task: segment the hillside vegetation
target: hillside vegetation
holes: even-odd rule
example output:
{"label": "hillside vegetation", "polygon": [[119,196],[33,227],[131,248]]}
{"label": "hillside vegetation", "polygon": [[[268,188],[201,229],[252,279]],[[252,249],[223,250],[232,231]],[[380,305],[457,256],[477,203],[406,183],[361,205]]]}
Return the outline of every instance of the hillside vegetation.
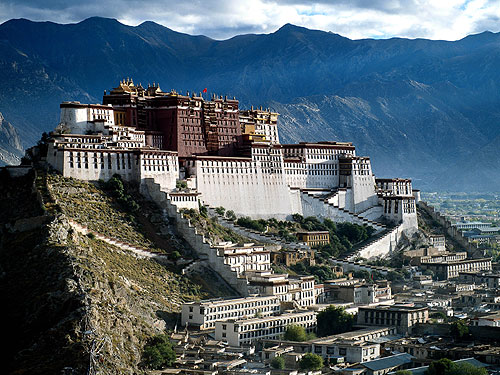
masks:
{"label": "hillside vegetation", "polygon": [[[90,365],[107,373],[131,374],[143,372],[140,365],[142,348],[149,338],[175,326],[181,302],[217,296],[223,296],[229,293],[210,271],[188,278],[179,274],[175,266],[166,267],[148,258],[142,258],[101,241],[92,236],[79,233],[68,223],[70,218],[97,231],[158,251],[168,252],[175,248],[184,254],[187,249],[177,246],[181,241],[173,237],[157,236],[171,243],[172,249],[165,248],[149,238],[146,232],[155,228],[139,210],[134,213],[128,212],[104,189],[96,185],[70,180],[57,175],[39,176],[34,185],[34,175],[24,178],[6,178],[4,174],[0,184],[0,205],[6,214],[0,217],[1,270],[0,289],[10,308],[3,311],[4,321],[8,321],[4,337],[9,343],[4,362],[8,373],[60,373],[64,367],[72,368],[75,374],[85,374]],[[20,228],[15,232],[8,228],[26,218],[36,218],[43,214],[47,224],[34,228]],[[44,203],[38,202],[36,192],[45,182],[47,190],[40,195]],[[157,214],[152,206],[148,217]],[[51,204],[51,193],[55,199]]]}

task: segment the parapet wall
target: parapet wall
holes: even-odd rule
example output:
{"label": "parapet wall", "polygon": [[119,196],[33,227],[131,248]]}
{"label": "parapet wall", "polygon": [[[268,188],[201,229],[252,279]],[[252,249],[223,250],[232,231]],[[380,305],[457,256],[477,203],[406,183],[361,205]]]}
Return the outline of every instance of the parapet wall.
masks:
{"label": "parapet wall", "polygon": [[375,266],[368,265],[353,261],[333,259],[329,261],[335,265],[341,266],[345,271],[366,271],[371,273],[374,272],[378,272],[383,275],[386,275],[393,270],[387,267]]}
{"label": "parapet wall", "polygon": [[469,256],[480,255],[482,256],[484,254],[478,254],[479,250],[464,237],[463,237],[461,232],[448,220],[442,215],[433,207],[429,205],[423,201],[419,201],[419,208],[423,209],[426,213],[430,215],[433,219],[441,225],[447,234],[451,237],[461,246],[466,250]]}
{"label": "parapet wall", "polygon": [[389,232],[382,237],[374,242],[362,248],[351,257],[348,259],[351,260],[357,257],[366,259],[377,258],[388,256],[395,250],[398,242],[401,236],[402,231],[402,227],[401,225],[389,231]]}
{"label": "parapet wall", "polygon": [[256,173],[239,173],[236,168],[232,169],[234,173],[206,173],[201,171],[201,167],[198,167],[199,172],[197,173],[196,180],[198,192],[202,193],[201,200],[206,204],[213,207],[223,206],[225,209],[234,211],[238,216],[248,216],[254,218],[260,218],[267,219],[273,217],[279,219],[285,219],[293,213],[292,211],[290,193],[282,174],[277,174],[263,173],[259,167]]}
{"label": "parapet wall", "polygon": [[224,257],[218,255],[216,249],[212,248],[210,243],[203,235],[198,233],[196,228],[190,222],[169,200],[166,193],[162,192],[159,185],[155,183],[153,179],[145,179],[142,187],[141,192],[149,197],[164,209],[167,215],[175,220],[175,224],[176,230],[188,243],[197,253],[201,260],[205,262],[211,268],[215,271],[233,288],[242,296],[248,296],[247,279],[238,277],[237,272],[232,270],[230,266],[224,263]]}

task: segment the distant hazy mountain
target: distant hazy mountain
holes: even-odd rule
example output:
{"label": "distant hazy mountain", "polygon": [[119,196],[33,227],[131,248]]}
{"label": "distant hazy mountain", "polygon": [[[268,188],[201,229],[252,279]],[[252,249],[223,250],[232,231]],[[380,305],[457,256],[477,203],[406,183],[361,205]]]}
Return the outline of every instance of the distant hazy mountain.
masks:
{"label": "distant hazy mountain", "polygon": [[6,122],[1,112],[0,114],[0,166],[7,165],[16,165],[20,163],[20,160],[24,153],[20,138],[16,130],[7,120]]}
{"label": "distant hazy mountain", "polygon": [[271,34],[238,36],[224,41],[178,33],[152,22],[146,22],[136,27],[126,26],[113,19],[91,18],[77,24],[61,25],[48,22],[38,23],[25,20],[12,20],[0,25],[0,79],[3,84],[0,93],[0,109],[17,126],[25,145],[36,142],[42,131],[52,130],[58,122],[59,103],[64,100],[79,100],[83,102],[100,102],[103,90],[113,88],[121,78],[132,77],[137,83],[159,82],[163,90],[200,91],[206,87],[214,93],[239,97],[242,106],[257,105],[269,106],[281,113],[281,137],[283,141],[318,140],[322,139],[353,141],[358,149],[358,154],[371,156],[377,176],[401,176],[414,178],[415,186],[426,189],[479,190],[500,190],[500,34],[486,32],[454,42],[400,39],[378,40],[351,40],[335,34],[288,25]]}

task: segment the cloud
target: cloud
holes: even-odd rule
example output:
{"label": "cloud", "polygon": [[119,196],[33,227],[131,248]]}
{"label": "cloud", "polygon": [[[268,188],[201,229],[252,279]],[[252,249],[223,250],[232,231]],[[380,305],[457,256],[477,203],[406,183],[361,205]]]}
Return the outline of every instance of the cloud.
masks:
{"label": "cloud", "polygon": [[271,33],[287,22],[309,28],[330,31],[355,39],[399,37],[456,40],[470,34],[488,30],[496,32],[500,31],[500,2],[496,0],[449,0],[445,1],[427,0],[253,0],[194,0],[187,2],[175,2],[168,0],[149,1],[146,7],[143,0],[112,0],[104,2],[96,0],[88,0],[84,2],[73,0],[47,0],[42,3],[38,0],[3,0],[0,4],[0,22],[21,17],[39,21],[46,20],[63,23],[77,22],[92,16],[111,17],[130,25],[137,25],[147,20],[154,21],[175,30],[192,34],[202,34],[218,39],[223,39],[244,33]]}

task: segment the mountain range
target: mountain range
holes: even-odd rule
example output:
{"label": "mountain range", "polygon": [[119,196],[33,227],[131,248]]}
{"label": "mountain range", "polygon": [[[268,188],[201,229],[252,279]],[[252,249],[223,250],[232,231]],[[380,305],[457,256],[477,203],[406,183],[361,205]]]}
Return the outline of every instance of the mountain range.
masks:
{"label": "mountain range", "polygon": [[456,41],[438,41],[419,39],[352,40],[333,33],[307,29],[288,24],[271,34],[242,35],[221,41],[179,33],[152,22],[145,22],[137,26],[127,26],[113,19],[93,17],[76,24],[60,24],[16,19],[0,24],[0,110],[16,128],[25,147],[35,143],[43,131],[53,130],[59,119],[59,103],[66,100],[100,103],[104,89],[114,88],[122,78],[130,77],[143,84],[158,82],[164,91],[202,91],[205,87],[212,93],[238,97],[241,107],[260,106],[272,108],[280,113],[279,127],[282,142],[334,140],[355,142],[358,155],[370,155],[375,175],[382,177],[409,177],[414,179],[414,186],[426,190],[499,191],[500,181],[500,33],[485,32]]}

